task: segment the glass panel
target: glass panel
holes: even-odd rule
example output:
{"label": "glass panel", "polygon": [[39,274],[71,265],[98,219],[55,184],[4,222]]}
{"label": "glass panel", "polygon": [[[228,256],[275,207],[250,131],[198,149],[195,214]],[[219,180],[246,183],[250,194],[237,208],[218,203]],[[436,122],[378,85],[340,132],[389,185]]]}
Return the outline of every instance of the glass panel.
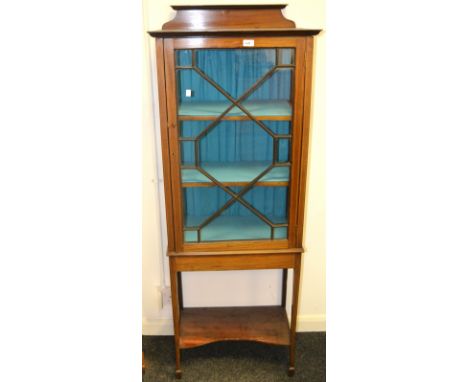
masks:
{"label": "glass panel", "polygon": [[275,116],[290,117],[292,113],[290,100],[291,98],[292,70],[291,68],[282,68],[275,71],[273,75],[264,82],[245,100],[241,104],[251,113],[257,116]]}
{"label": "glass panel", "polygon": [[192,51],[190,50],[177,50],[176,53],[176,66],[191,66],[192,64]]}
{"label": "glass panel", "polygon": [[239,202],[236,202],[226,210],[218,217],[201,229],[201,241],[243,240],[266,239],[271,239],[271,227]]}
{"label": "glass panel", "polygon": [[254,187],[244,195],[243,199],[264,216],[273,224],[286,224],[288,218],[287,211],[288,187],[268,187],[260,186],[258,187]]}
{"label": "glass panel", "polygon": [[277,227],[279,228],[274,228],[274,239],[286,239],[287,237],[288,228],[286,227]]}
{"label": "glass panel", "polygon": [[284,135],[288,135],[291,133],[290,126],[291,125],[290,121],[278,120],[262,120],[263,124],[274,134]]}
{"label": "glass panel", "polygon": [[272,168],[269,172],[262,177],[259,181],[264,182],[288,182],[289,180],[290,174],[290,170],[288,166],[283,166],[279,167],[276,167]]}
{"label": "glass panel", "polygon": [[[181,164],[193,168],[181,168],[181,175],[183,191],[184,242],[201,242],[235,240],[266,240],[287,238],[291,137],[291,93],[294,68],[281,66],[294,64],[294,49],[263,49],[229,49],[185,50],[176,52],[177,67],[184,67],[176,70],[180,149]],[[254,185],[248,183],[261,176]]]}
{"label": "glass panel", "polygon": [[222,121],[207,133],[200,141],[200,166],[217,179],[222,182],[250,182],[270,165],[273,161],[273,140],[271,136],[256,123],[252,121]]}
{"label": "glass panel", "polygon": [[184,165],[194,165],[195,163],[194,142],[189,141],[185,141],[180,143],[180,148],[181,164]]}
{"label": "glass panel", "polygon": [[294,49],[292,48],[281,48],[283,49],[279,49],[279,65],[290,65],[294,64]]}
{"label": "glass panel", "polygon": [[182,183],[212,183],[211,180],[204,175],[199,171],[196,169],[182,169],[181,171]]}
{"label": "glass panel", "polygon": [[180,137],[187,138],[194,138],[199,134],[209,125],[209,121],[188,120],[186,121],[180,121],[179,124],[179,133]]}
{"label": "glass panel", "polygon": [[184,231],[184,241],[187,242],[197,242],[198,240],[197,231],[195,230],[188,230]]}
{"label": "glass panel", "polygon": [[288,139],[279,139],[278,142],[278,154],[277,161],[280,162],[289,162],[290,158],[289,156],[290,152],[290,140]]}
{"label": "glass panel", "polygon": [[189,69],[180,69],[177,74],[178,86],[178,115],[193,116],[208,115],[217,116],[223,112],[232,103],[212,85],[198,74],[195,70]]}
{"label": "glass panel", "polygon": [[257,81],[271,69],[275,66],[276,54],[275,49],[206,49],[196,51],[196,56],[197,66],[208,76],[218,84],[233,97],[236,99],[242,95]]}
{"label": "glass panel", "polygon": [[[183,189],[184,216],[184,231],[185,241],[197,241],[197,232],[192,228],[196,228],[217,211],[232,197],[218,187],[188,187]],[[190,230],[185,230],[187,227]]]}

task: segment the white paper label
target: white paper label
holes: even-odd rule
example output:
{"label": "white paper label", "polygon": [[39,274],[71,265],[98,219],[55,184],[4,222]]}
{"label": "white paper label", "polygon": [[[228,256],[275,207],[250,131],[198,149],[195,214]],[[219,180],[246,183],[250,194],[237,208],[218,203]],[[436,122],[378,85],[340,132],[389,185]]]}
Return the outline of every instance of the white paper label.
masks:
{"label": "white paper label", "polygon": [[186,89],[185,94],[186,97],[191,97],[192,95],[192,90],[190,89]]}
{"label": "white paper label", "polygon": [[243,46],[252,47],[254,46],[254,40],[243,40]]}

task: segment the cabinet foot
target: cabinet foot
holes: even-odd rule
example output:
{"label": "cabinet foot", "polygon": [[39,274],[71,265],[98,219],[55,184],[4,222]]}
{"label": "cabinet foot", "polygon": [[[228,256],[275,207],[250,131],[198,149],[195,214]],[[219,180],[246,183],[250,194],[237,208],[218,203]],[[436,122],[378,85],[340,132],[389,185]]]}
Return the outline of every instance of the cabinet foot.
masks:
{"label": "cabinet foot", "polygon": [[182,371],[180,370],[176,370],[175,374],[176,378],[177,379],[181,379],[182,377]]}
{"label": "cabinet foot", "polygon": [[289,367],[288,372],[288,376],[290,377],[294,376],[295,372],[295,368],[293,367]]}

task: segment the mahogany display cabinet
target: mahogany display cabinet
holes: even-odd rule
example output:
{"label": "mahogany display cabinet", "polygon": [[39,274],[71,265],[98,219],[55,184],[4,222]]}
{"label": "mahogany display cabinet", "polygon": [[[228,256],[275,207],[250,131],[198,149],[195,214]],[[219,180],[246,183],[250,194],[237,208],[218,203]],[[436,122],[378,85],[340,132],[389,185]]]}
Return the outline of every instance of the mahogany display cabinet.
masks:
{"label": "mahogany display cabinet", "polygon": [[[180,350],[219,341],[232,340],[247,340],[289,347],[289,376],[295,372],[295,340],[301,260],[310,117],[314,36],[321,30],[298,29],[293,22],[284,17],[282,11],[285,5],[235,5],[229,6],[172,6],[177,15],[159,30],[149,32],[156,40],[158,88],[168,243],[175,342],[176,376],[181,377]],[[183,303],[182,272],[275,269],[282,270],[282,297],[276,306],[186,308]],[[291,313],[288,321],[286,301],[288,268],[293,270]]]}

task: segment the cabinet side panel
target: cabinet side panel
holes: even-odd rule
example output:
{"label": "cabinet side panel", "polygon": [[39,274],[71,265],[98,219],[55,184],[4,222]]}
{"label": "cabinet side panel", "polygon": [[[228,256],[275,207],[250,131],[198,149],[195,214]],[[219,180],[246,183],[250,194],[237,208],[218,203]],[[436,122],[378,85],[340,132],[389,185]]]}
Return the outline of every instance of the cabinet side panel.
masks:
{"label": "cabinet side panel", "polygon": [[166,88],[167,106],[168,135],[169,161],[168,163],[171,167],[172,201],[173,215],[173,224],[174,246],[176,251],[182,250],[183,234],[183,221],[182,198],[180,167],[180,157],[178,141],[179,134],[179,130],[177,118],[177,88],[175,68],[174,43],[174,39],[164,39],[164,53]]}
{"label": "cabinet side panel", "polygon": [[158,91],[159,104],[161,141],[163,169],[165,198],[166,208],[167,229],[168,241],[168,251],[175,251],[174,240],[173,217],[173,208],[172,195],[170,162],[169,147],[167,113],[166,90],[165,72],[164,51],[163,40],[158,38],[156,41],[156,55],[157,69]]}
{"label": "cabinet side panel", "polygon": [[307,173],[308,163],[309,139],[311,116],[312,79],[313,75],[313,61],[314,37],[306,37],[305,68],[304,106],[302,129],[302,148],[301,157],[300,192],[298,200],[297,234],[297,245],[302,247],[305,203]]}
{"label": "cabinet side panel", "polygon": [[289,244],[291,248],[296,246],[297,216],[299,212],[298,207],[298,198],[303,192],[299,182],[302,171],[300,158],[301,154],[302,136],[301,138],[303,118],[304,78],[304,74],[305,39],[301,38],[297,40],[296,53],[296,69],[295,78],[293,86],[294,96],[294,103],[293,126],[291,158],[290,194],[289,199],[289,232],[288,236]]}

